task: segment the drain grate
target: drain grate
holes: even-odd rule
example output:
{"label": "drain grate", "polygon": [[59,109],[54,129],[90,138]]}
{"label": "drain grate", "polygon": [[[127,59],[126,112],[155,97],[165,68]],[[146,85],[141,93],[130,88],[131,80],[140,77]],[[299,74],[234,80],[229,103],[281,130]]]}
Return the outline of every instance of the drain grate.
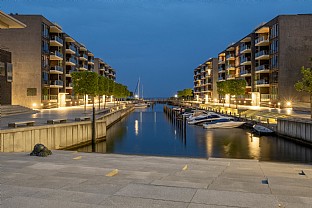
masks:
{"label": "drain grate", "polygon": [[264,184],[269,184],[268,179],[264,179],[266,180],[262,180],[261,183]]}

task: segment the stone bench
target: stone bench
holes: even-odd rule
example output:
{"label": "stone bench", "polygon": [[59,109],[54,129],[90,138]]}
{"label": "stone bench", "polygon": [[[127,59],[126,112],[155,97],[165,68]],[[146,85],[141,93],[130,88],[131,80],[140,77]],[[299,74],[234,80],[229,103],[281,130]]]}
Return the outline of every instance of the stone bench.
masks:
{"label": "stone bench", "polygon": [[48,125],[49,124],[62,123],[66,123],[67,121],[67,119],[50,119],[52,120],[47,120]]}
{"label": "stone bench", "polygon": [[74,121],[89,121],[92,119],[89,117],[78,117],[74,119],[76,120]]}
{"label": "stone bench", "polygon": [[34,126],[35,121],[21,121],[17,122],[12,122],[8,123],[8,126],[11,127],[15,128],[22,125],[33,126]]}

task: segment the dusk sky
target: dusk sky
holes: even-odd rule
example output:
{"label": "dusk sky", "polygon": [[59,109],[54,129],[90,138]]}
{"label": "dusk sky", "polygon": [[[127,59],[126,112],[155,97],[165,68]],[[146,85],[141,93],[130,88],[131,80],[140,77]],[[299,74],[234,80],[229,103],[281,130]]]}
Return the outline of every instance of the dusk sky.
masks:
{"label": "dusk sky", "polygon": [[193,69],[211,57],[215,57],[231,43],[239,40],[249,33],[259,24],[270,20],[279,14],[300,14],[312,12],[312,0],[0,0],[0,10],[8,13],[31,14],[41,14],[49,20],[62,26],[63,30],[79,42],[85,44],[88,49],[94,53],[95,57],[101,58],[115,69],[117,74],[117,82],[128,86],[130,91],[134,91],[139,77],[144,87],[144,97],[166,97],[173,96],[177,90],[193,87]]}

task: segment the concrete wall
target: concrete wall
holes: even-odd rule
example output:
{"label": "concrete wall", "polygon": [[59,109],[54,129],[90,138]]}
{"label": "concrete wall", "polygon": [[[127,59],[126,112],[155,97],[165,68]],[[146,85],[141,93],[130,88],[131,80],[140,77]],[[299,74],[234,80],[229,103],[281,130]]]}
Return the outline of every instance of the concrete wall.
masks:
{"label": "concrete wall", "polygon": [[[27,27],[23,29],[0,30],[0,45],[5,47],[12,52],[13,75],[12,90],[12,104],[23,105],[23,106],[32,107],[32,103],[41,103],[41,34],[41,22],[43,21],[43,17],[41,16],[14,15],[14,19],[15,18],[21,21],[27,25]],[[37,88],[37,96],[27,96],[27,88]]]}
{"label": "concrete wall", "polygon": [[[38,143],[42,143],[50,149],[58,149],[63,148],[74,145],[84,142],[90,141],[92,135],[91,122],[90,121],[86,122],[79,122],[67,124],[61,124],[41,126],[33,127],[12,129],[6,130],[1,131],[0,138],[1,152],[29,152],[33,150],[34,145]],[[106,124],[105,119],[101,121],[97,121],[96,126],[96,138],[106,137]]]}
{"label": "concrete wall", "polygon": [[307,120],[295,119],[278,119],[277,122],[277,133],[285,136],[292,137],[305,142],[309,142],[312,143],[312,121]]}
{"label": "concrete wall", "polygon": [[309,61],[311,57],[312,51],[312,38],[311,34],[312,28],[312,15],[292,15],[286,16],[282,15],[278,17],[279,31],[279,64],[278,87],[278,92],[279,96],[282,101],[291,99],[309,102],[309,98],[308,94],[304,93],[300,93],[295,90],[294,85],[297,81],[301,80],[302,75],[300,70],[302,66],[310,67],[312,65]]}
{"label": "concrete wall", "polygon": [[[0,131],[0,152],[31,152],[35,144],[42,143],[50,149],[63,149],[63,148],[91,141],[92,135],[92,127],[91,121],[86,121],[84,122],[79,122],[64,124],[60,124],[40,126],[29,127],[10,129]],[[106,137],[106,129],[111,125],[125,116],[129,113],[135,108],[129,107],[124,109],[120,110],[115,109],[115,111],[105,115],[103,117],[96,121],[96,138],[98,139]]]}

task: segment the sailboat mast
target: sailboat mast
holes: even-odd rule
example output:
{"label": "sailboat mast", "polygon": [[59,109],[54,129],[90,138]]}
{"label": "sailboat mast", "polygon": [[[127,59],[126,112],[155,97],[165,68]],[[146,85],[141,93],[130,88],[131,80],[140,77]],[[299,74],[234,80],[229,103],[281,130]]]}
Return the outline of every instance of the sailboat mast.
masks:
{"label": "sailboat mast", "polygon": [[138,85],[138,99],[140,99],[140,78],[139,76]]}

